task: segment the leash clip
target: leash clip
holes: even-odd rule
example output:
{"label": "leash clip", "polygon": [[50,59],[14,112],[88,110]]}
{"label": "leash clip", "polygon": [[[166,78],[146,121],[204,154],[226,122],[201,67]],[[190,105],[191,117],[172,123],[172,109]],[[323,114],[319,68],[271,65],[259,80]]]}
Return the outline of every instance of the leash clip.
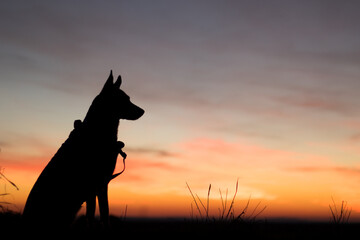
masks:
{"label": "leash clip", "polygon": [[119,155],[120,154],[123,158],[123,170],[121,172],[114,174],[111,176],[109,181],[110,181],[123,173],[125,170],[126,165],[125,164],[125,160],[127,156],[127,154],[121,149],[126,145],[121,141],[117,141],[116,143],[116,147]]}

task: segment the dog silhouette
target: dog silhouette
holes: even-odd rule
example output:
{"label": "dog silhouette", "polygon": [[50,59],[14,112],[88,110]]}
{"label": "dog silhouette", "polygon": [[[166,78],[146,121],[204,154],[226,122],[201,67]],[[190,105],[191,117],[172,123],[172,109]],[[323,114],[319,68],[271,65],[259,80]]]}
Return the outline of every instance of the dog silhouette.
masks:
{"label": "dog silhouette", "polygon": [[144,110],[132,103],[129,96],[120,89],[121,83],[121,75],[114,83],[112,71],[100,93],[93,101],[83,121],[78,120],[74,121],[74,129],[41,173],[33,187],[27,199],[23,213],[24,224],[33,229],[45,227],[50,228],[59,228],[69,226],[73,221],[82,204],[86,202],[86,214],[90,222],[94,217],[97,196],[100,213],[100,218],[104,226],[108,224],[109,209],[108,200],[108,183],[119,174],[112,175],[115,169],[118,153],[125,158],[126,154],[122,151],[123,143],[117,140],[118,127],[120,119],[137,120],[144,114]]}

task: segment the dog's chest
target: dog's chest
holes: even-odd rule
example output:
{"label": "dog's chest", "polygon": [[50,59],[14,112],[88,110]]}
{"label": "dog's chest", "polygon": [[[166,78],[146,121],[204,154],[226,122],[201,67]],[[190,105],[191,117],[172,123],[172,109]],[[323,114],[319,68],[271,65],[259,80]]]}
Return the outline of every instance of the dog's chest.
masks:
{"label": "dog's chest", "polygon": [[88,148],[84,151],[85,153],[86,159],[84,159],[87,163],[87,165],[92,169],[88,169],[94,172],[108,174],[114,170],[116,162],[117,154],[117,153],[114,149],[114,147],[116,143],[116,141],[98,141],[100,142],[93,141]]}

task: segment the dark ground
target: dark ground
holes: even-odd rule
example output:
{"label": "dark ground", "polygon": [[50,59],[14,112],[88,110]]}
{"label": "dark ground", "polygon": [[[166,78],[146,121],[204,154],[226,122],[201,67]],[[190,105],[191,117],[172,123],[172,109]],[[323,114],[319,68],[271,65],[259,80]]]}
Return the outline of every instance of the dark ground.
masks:
{"label": "dark ground", "polygon": [[[272,221],[268,220],[252,222],[231,222],[209,221],[207,222],[188,219],[141,219],[131,218],[123,219],[115,217],[110,217],[110,227],[106,229],[97,221],[92,229],[88,228],[85,217],[79,217],[69,230],[61,229],[50,232],[40,226],[38,231],[32,231],[38,236],[44,235],[47,238],[51,236],[64,236],[64,235],[84,237],[90,236],[91,238],[101,236],[101,240],[107,237],[112,239],[131,238],[148,238],[152,237],[168,239],[177,239],[181,238],[194,239],[214,237],[214,239],[228,237],[232,239],[359,239],[360,233],[360,223],[336,224],[327,223],[303,222]],[[0,232],[5,236],[10,236],[14,239],[29,234],[21,225],[21,218],[20,214],[8,213],[0,213]]]}

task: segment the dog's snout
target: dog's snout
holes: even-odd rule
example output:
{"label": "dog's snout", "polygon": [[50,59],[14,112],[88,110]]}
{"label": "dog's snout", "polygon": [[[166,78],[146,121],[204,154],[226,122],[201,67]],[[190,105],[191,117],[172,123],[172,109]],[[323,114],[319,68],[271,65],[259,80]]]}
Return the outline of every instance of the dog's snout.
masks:
{"label": "dog's snout", "polygon": [[145,112],[142,108],[138,108],[140,109],[139,112],[139,117],[140,119],[141,115],[142,117]]}
{"label": "dog's snout", "polygon": [[144,110],[131,102],[130,101],[128,106],[125,112],[122,113],[121,119],[132,120],[136,120],[140,118],[145,112]]}
{"label": "dog's snout", "polygon": [[143,115],[145,112],[143,109],[135,105],[134,105],[136,109],[134,112],[136,113],[134,115],[135,119],[133,120],[136,120],[143,116]]}

